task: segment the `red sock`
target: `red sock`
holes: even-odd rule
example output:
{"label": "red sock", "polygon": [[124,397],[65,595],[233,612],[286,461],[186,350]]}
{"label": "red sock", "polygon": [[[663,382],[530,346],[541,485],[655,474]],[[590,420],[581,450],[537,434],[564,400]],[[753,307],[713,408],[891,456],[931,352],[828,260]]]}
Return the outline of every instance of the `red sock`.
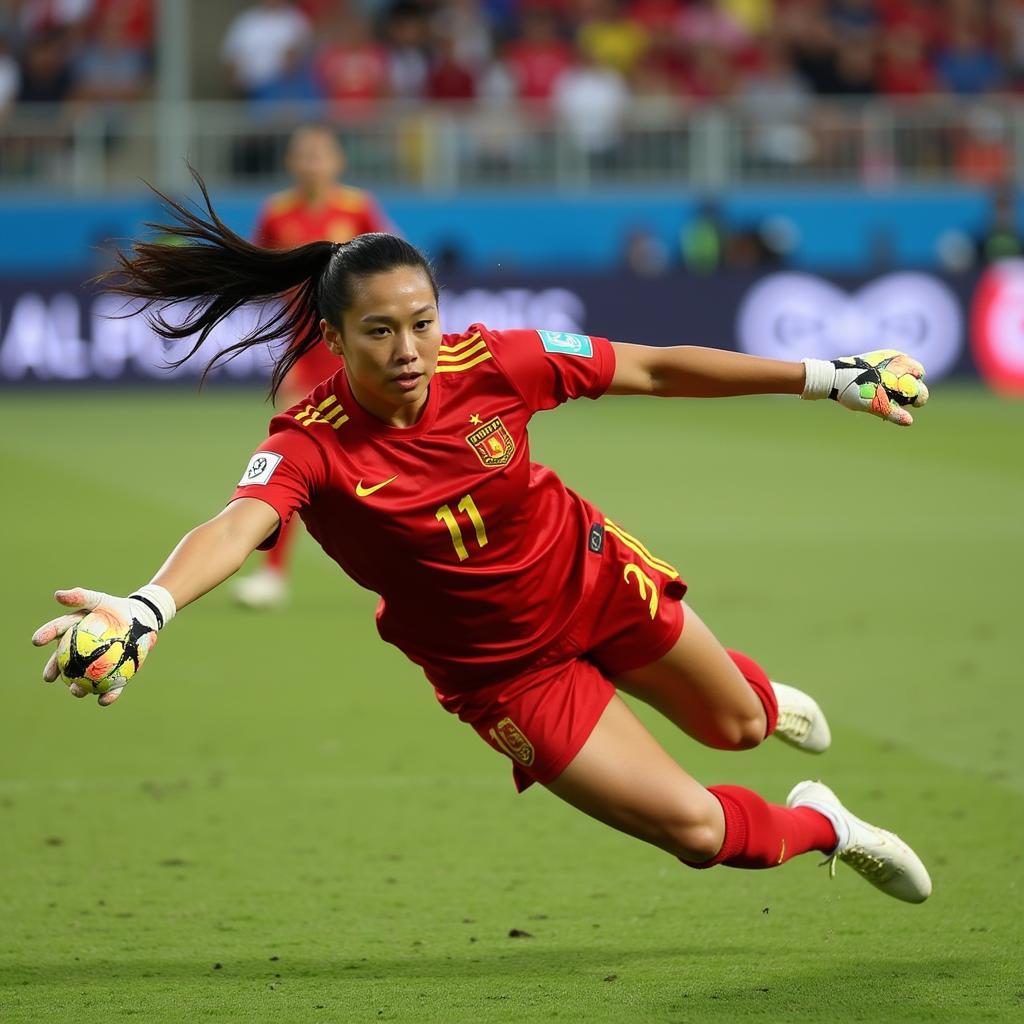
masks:
{"label": "red sock", "polygon": [[819,812],[807,807],[789,808],[768,803],[756,793],[742,787],[726,785],[709,787],[722,806],[725,817],[725,835],[721,851],[711,860],[696,864],[684,861],[690,867],[707,868],[721,863],[735,868],[758,869],[774,867],[797,855],[815,850],[829,854],[838,842],[832,823]]}
{"label": "red sock", "polygon": [[735,650],[727,649],[727,653],[734,662],[764,707],[767,721],[765,736],[770,736],[775,731],[778,715],[778,705],[774,690],[768,676],[758,664],[748,656]]}
{"label": "red sock", "polygon": [[266,552],[266,564],[269,569],[283,574],[286,570],[287,558],[293,537],[294,539],[295,522],[294,518],[281,525],[276,543]]}

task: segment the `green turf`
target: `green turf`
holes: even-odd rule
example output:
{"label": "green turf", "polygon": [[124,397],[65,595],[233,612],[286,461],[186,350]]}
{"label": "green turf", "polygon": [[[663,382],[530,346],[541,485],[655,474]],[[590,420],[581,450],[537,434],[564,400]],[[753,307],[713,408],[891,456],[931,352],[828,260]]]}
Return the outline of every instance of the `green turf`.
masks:
{"label": "green turf", "polygon": [[1020,662],[1024,407],[942,385],[912,431],[901,431],[831,407],[775,399],[698,403],[610,400],[545,414],[535,422],[534,452],[685,573],[692,602],[723,639],[819,697],[833,721],[834,749],[817,760],[773,742],[744,755],[708,751],[644,713],[673,754],[703,781],[747,784],[778,800],[801,778],[821,775],[857,810],[910,838],[933,871],[936,895],[921,908],[888,901],[842,866],[833,882],[810,856],[772,872],[687,871],[662,854],[594,824],[539,790],[515,797],[506,763],[437,706],[417,670],[374,638],[371,596],[348,584],[303,537],[290,610],[275,616],[244,615],[216,592],[175,622],[121,702],[107,712],[38,681],[43,659],[26,638],[50,613],[53,587],[81,584],[123,593],[147,578],[182,532],[219,508],[261,438],[266,412],[253,396],[4,394],[0,406],[0,472],[5,498],[2,607],[8,667],[0,733],[0,1021],[488,1021],[1019,1021],[1023,1006],[1021,901],[1024,799]]}

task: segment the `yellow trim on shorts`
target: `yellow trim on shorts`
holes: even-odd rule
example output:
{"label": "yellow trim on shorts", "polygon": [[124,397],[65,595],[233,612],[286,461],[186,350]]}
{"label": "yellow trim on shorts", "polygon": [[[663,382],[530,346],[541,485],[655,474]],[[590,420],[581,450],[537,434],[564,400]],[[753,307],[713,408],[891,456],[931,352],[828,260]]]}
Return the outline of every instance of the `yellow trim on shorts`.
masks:
{"label": "yellow trim on shorts", "polygon": [[673,579],[679,579],[679,574],[670,564],[659,559],[651,553],[641,541],[626,532],[612,521],[606,518],[604,527],[635,553],[652,568]]}

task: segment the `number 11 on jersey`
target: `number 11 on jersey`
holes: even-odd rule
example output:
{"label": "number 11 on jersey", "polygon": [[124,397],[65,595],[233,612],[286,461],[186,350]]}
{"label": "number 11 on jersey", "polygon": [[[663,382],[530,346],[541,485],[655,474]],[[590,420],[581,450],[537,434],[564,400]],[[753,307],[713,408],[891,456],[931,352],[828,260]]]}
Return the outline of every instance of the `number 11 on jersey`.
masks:
{"label": "number 11 on jersey", "polygon": [[[450,534],[453,545],[460,562],[470,558],[459,523],[449,504],[445,504],[436,511],[435,518],[446,525]],[[467,515],[475,530],[478,546],[482,548],[487,545],[488,540],[483,520],[471,495],[467,494],[458,502],[457,509]]]}

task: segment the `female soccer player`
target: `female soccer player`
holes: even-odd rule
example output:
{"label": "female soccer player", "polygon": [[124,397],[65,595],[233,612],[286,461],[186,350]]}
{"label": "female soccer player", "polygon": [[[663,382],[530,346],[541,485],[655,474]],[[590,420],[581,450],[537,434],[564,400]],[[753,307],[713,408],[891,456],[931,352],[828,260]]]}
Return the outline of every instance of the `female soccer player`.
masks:
{"label": "female soccer player", "polygon": [[[47,645],[81,619],[116,623],[126,644],[121,673],[98,702],[109,707],[175,612],[226,580],[254,549],[268,546],[296,510],[317,542],[355,581],[379,594],[378,633],[423,667],[441,702],[511,760],[519,789],[536,782],[594,818],[664,849],[692,867],[768,868],[813,850],[843,861],[887,894],[909,902],[922,902],[932,890],[926,868],[901,839],[857,818],[822,783],[801,782],[781,807],[738,785],[704,788],[673,761],[618,696],[617,688],[649,703],[698,741],[724,750],[754,747],[772,733],[807,751],[824,751],[831,738],[818,704],[796,689],[774,683],[749,656],[725,650],[682,598],[687,588],[672,566],[529,458],[527,424],[534,413],[573,398],[624,394],[698,398],[773,392],[831,399],[906,426],[927,397],[921,366],[898,352],[790,363],[694,347],[654,348],[550,331],[493,331],[478,324],[459,334],[441,334],[437,286],[424,255],[396,236],[369,233],[344,244],[318,242],[281,252],[255,247],[223,226],[206,198],[208,218],[171,203],[185,246],[137,245],[111,283],[116,290],[157,307],[166,301],[194,300],[189,321],[175,326],[155,312],[155,325],[167,339],[206,333],[242,303],[286,296],[280,315],[226,351],[297,338],[276,363],[272,387],[277,388],[294,360],[322,340],[344,358],[344,367],[287,412],[275,416],[224,511],[185,536],[151,582],[125,599],[75,587],[54,595],[68,612],[39,628],[32,642]],[[60,675],[55,654],[43,670],[48,682]]]}

